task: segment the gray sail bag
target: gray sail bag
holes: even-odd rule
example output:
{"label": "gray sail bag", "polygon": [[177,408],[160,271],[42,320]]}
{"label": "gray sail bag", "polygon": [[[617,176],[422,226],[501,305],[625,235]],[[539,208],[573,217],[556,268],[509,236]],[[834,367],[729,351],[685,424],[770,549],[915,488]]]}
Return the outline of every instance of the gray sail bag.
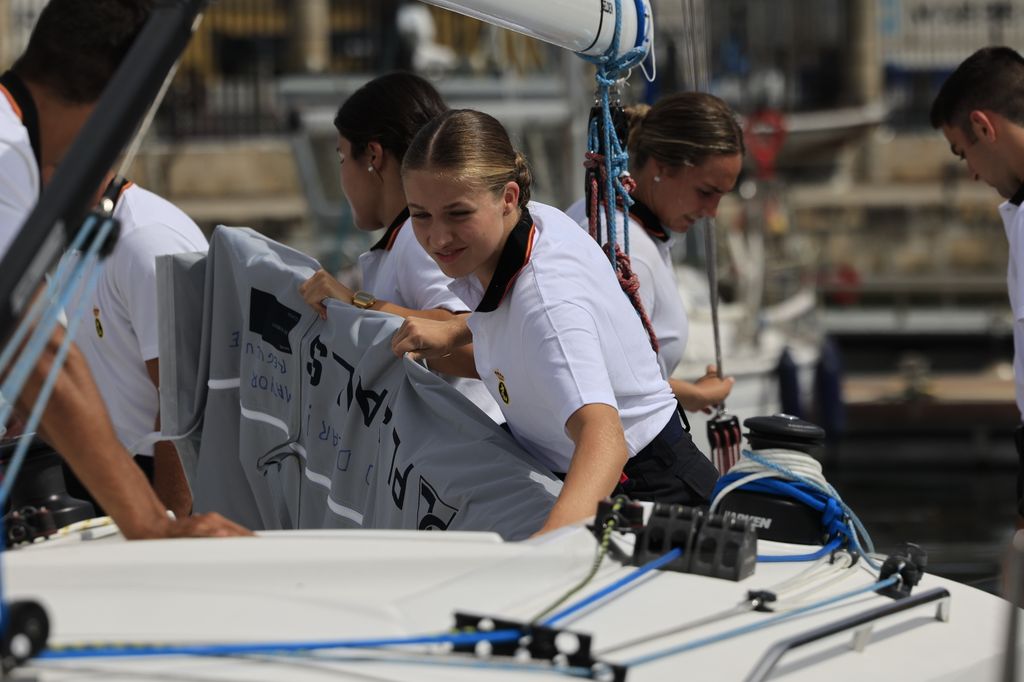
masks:
{"label": "gray sail bag", "polygon": [[526,538],[542,526],[560,489],[560,482],[472,403],[424,366],[392,354],[389,342],[402,319],[329,300],[327,320],[323,320],[299,297],[298,286],[321,267],[314,259],[244,228],[218,227],[207,255],[184,254],[159,258],[161,432],[176,444],[193,493],[195,512],[217,511],[253,529],[372,528],[493,531],[510,540]]}

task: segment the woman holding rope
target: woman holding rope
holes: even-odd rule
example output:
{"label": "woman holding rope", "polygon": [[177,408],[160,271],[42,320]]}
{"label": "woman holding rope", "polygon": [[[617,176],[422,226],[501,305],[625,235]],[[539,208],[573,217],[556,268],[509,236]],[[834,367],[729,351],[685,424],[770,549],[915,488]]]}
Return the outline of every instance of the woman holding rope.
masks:
{"label": "woman holding rope", "polygon": [[718,474],[693,444],[679,417],[675,398],[661,373],[641,322],[621,291],[615,275],[600,247],[562,211],[529,200],[531,176],[524,157],[514,150],[500,122],[481,112],[465,110],[444,113],[419,132],[405,156],[402,173],[414,231],[421,246],[454,281],[452,288],[473,312],[444,322],[409,317],[392,339],[396,355],[408,352],[425,359],[443,357],[472,342],[476,371],[496,400],[516,441],[556,472],[564,475],[564,487],[541,533],[594,515],[597,503],[618,487],[635,498],[695,505],[706,503]]}
{"label": "woman holding rope", "polygon": [[[624,228],[620,209],[616,229],[629,231],[631,266],[639,281],[639,296],[657,339],[659,365],[680,405],[688,411],[708,410],[726,399],[734,384],[733,378],[720,378],[713,364],[707,367],[707,374],[694,382],[671,378],[684,353],[689,327],[686,312],[678,293],[678,285],[671,257],[673,234],[684,234],[701,218],[714,217],[723,194],[733,189],[741,169],[744,147],[742,130],[727,103],[707,93],[685,92],[663,97],[652,107],[641,105],[625,109],[629,120],[628,147],[632,177],[636,183],[631,192],[633,202]],[[566,212],[585,227],[589,227],[585,199],[578,200]],[[604,212],[600,212],[599,224],[604,225]]]}

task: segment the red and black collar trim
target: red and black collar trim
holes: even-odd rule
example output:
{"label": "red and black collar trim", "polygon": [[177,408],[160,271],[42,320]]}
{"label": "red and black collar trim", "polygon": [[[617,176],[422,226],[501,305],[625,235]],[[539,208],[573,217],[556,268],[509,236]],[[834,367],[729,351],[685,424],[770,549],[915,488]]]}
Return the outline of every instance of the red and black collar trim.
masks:
{"label": "red and black collar trim", "polygon": [[645,231],[652,237],[662,242],[667,242],[670,236],[658,218],[651,209],[641,202],[634,198],[633,203],[629,210],[631,217],[638,221]]}
{"label": "red and black collar trim", "polygon": [[38,112],[30,92],[20,77],[12,71],[8,70],[0,76],[0,91],[7,99],[27,130],[31,146],[41,175],[41,148]]}
{"label": "red and black collar trim", "polygon": [[401,228],[410,216],[409,208],[404,208],[388,227],[381,239],[370,248],[371,251],[376,250],[382,250],[390,251],[392,248]]}
{"label": "red and black collar trim", "polygon": [[1009,199],[1010,203],[1014,205],[1019,206],[1024,202],[1024,184],[1022,184],[1015,194]]}
{"label": "red and black collar trim", "polygon": [[501,254],[493,276],[476,311],[486,313],[495,311],[513,286],[518,276],[530,259],[536,236],[536,226],[528,210],[523,208],[519,220],[510,233]]}

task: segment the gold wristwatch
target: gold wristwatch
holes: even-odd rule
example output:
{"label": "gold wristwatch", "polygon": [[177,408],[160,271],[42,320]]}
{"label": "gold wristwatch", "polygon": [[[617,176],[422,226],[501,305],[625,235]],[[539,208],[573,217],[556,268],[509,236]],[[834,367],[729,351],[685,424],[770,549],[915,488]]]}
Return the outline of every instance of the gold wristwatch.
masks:
{"label": "gold wristwatch", "polygon": [[377,298],[368,292],[360,290],[354,293],[352,299],[352,305],[360,309],[367,310],[377,302]]}

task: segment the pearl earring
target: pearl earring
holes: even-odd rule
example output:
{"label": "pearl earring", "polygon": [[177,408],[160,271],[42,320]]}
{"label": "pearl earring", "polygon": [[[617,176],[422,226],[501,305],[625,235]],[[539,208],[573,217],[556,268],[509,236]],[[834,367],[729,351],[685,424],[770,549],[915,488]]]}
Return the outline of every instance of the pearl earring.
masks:
{"label": "pearl earring", "polygon": [[661,182],[661,178],[660,175],[656,175],[653,179],[654,182],[659,183]]}
{"label": "pearl earring", "polygon": [[374,166],[372,164],[367,167],[368,172],[374,172],[375,170]]}

